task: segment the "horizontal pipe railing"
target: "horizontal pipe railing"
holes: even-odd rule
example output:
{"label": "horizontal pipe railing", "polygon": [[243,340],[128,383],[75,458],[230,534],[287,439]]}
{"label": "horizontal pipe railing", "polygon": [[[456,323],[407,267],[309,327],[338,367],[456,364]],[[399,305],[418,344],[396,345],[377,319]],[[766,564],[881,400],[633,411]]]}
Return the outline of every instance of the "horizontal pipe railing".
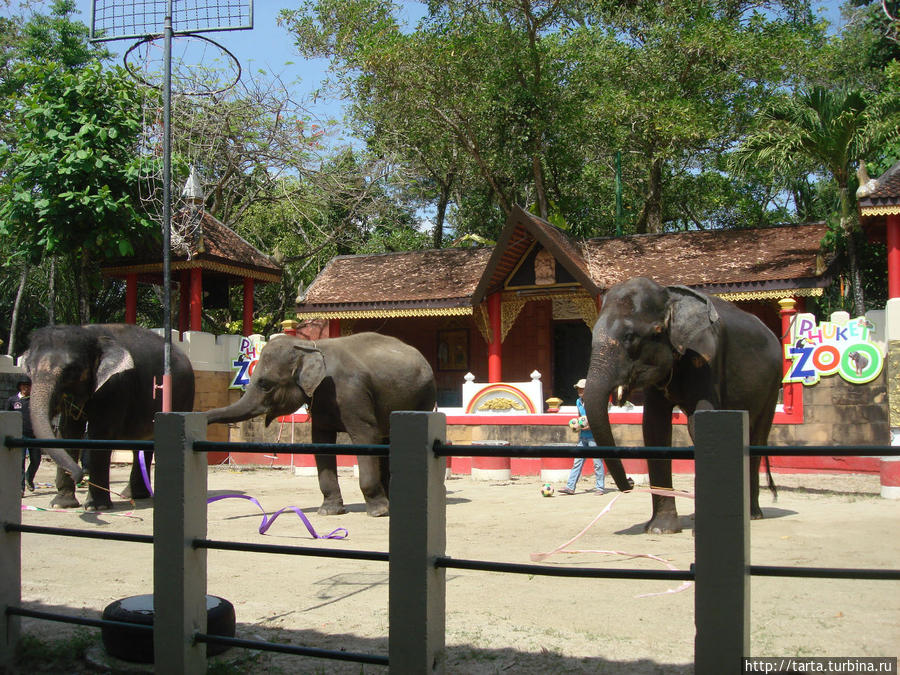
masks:
{"label": "horizontal pipe railing", "polygon": [[154,540],[152,535],[110,532],[98,532],[86,530],[12,523],[6,522],[3,527],[6,532],[15,531],[19,532],[93,539],[137,543],[147,543],[152,544]]}
{"label": "horizontal pipe railing", "polygon": [[3,445],[10,447],[26,447],[88,449],[154,451],[154,440],[120,440],[96,439],[48,438],[13,437],[7,436],[3,440]]}
{"label": "horizontal pipe railing", "polygon": [[750,575],[769,577],[795,577],[871,580],[900,580],[900,569],[845,568],[827,568],[783,566],[749,565]]}
{"label": "horizontal pipe railing", "polygon": [[389,553],[358,550],[329,549],[318,547],[304,547],[281,545],[275,545],[222,541],[202,539],[194,539],[191,544],[195,548],[203,548],[213,550],[242,551],[290,555],[323,557],[381,562],[389,562]]}
{"label": "horizontal pipe railing", "polygon": [[693,570],[654,570],[595,568],[581,568],[485,561],[481,560],[459,559],[446,556],[435,558],[435,566],[441,568],[463,569],[468,570],[525,574],[542,576],[598,578],[653,580],[694,580],[695,576]]}
{"label": "horizontal pipe railing", "polygon": [[195,633],[194,638],[196,642],[212,644],[218,644],[251,649],[296,655],[377,665],[389,666],[388,657],[370,654],[332,650],[253,640],[200,633]]}
{"label": "horizontal pipe railing", "polygon": [[193,442],[193,450],[199,452],[228,452],[258,454],[274,453],[283,454],[346,455],[378,456],[389,456],[389,445],[379,444],[363,444],[359,445],[339,444],[279,443],[227,442],[197,440]]}
{"label": "horizontal pipe railing", "polygon": [[7,615],[19,616],[70,624],[99,628],[114,627],[145,632],[153,632],[153,625],[140,624],[103,619],[95,619],[19,607],[8,606],[6,610]]}

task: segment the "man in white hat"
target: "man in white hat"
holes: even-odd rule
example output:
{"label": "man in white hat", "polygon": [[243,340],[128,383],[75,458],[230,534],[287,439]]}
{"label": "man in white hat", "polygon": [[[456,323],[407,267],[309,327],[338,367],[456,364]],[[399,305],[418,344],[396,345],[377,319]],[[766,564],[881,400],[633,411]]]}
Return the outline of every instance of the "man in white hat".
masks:
{"label": "man in white hat", "polygon": [[[583,402],[583,395],[586,384],[586,379],[580,379],[574,386],[577,392],[576,406],[579,416],[573,427],[579,431],[578,447],[596,447],[597,445],[587,423],[586,414]],[[575,495],[575,488],[583,469],[585,458],[577,457],[574,461],[566,486],[557,491],[562,495]],[[594,493],[601,495],[605,493],[605,468],[601,459],[593,458],[595,480]]]}

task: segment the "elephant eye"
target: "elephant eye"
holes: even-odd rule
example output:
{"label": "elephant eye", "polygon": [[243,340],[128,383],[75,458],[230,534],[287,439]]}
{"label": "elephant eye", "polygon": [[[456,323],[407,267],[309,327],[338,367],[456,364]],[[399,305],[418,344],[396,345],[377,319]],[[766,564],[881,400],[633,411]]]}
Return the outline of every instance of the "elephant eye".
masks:
{"label": "elephant eye", "polygon": [[266,392],[272,390],[272,383],[264,379],[257,380],[256,386],[261,390]]}

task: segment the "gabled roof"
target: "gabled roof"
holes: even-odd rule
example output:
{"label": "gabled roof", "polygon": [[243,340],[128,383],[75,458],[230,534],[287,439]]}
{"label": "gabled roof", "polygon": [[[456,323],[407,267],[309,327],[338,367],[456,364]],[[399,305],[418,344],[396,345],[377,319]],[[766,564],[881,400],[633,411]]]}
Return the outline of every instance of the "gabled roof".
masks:
{"label": "gabled roof", "polygon": [[872,179],[860,186],[857,192],[857,204],[859,211],[861,225],[871,238],[878,240],[884,240],[885,236],[886,216],[900,214],[900,160],[877,179]]}
{"label": "gabled roof", "polygon": [[554,257],[590,295],[596,296],[600,290],[591,277],[587,263],[580,249],[567,235],[547,221],[529,213],[518,206],[514,206],[478,285],[472,297],[472,305],[478,305],[490,294],[501,289],[509,276],[535,242],[551,253]]}
{"label": "gabled roof", "polygon": [[[261,252],[220,221],[205,211],[194,212],[186,208],[173,215],[173,232],[189,219],[193,219],[190,229],[195,232],[189,245],[191,254],[173,254],[171,260],[171,270],[198,268],[233,277],[247,277],[266,282],[278,281],[282,275],[282,267],[268,256]],[[162,274],[162,257],[161,246],[147,244],[139,247],[134,256],[113,261],[101,267],[103,273],[108,276],[121,277],[131,273],[137,273],[147,279],[153,279]]]}
{"label": "gabled roof", "polygon": [[304,297],[298,299],[298,314],[308,318],[354,318],[470,314],[489,294],[502,291],[517,293],[510,281],[528,264],[534,264],[535,251],[541,248],[551,253],[557,264],[557,284],[524,291],[528,293],[578,292],[597,297],[613,284],[634,276],[647,276],[663,284],[681,284],[737,299],[773,298],[816,294],[832,280],[820,244],[828,228],[822,223],[754,229],[704,231],[591,239],[577,243],[551,224],[516,207],[495,247],[475,249],[444,249],[373,255],[338,256],[320,272]]}

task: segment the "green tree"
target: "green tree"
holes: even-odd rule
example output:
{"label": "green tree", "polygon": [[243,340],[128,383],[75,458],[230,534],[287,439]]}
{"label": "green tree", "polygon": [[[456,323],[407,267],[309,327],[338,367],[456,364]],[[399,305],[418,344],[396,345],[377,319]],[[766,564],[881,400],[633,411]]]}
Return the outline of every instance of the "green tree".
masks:
{"label": "green tree", "polygon": [[876,98],[857,90],[816,88],[774,98],[764,109],[759,126],[746,137],[734,157],[736,166],[741,167],[757,162],[770,166],[774,172],[795,175],[798,159],[806,161],[812,168],[834,182],[840,195],[839,226],[833,234],[844,242],[848,254],[853,298],[853,311],[857,316],[865,313],[865,300],[853,233],[856,226],[855,212],[851,210],[855,200],[849,190],[855,168],[868,157],[879,154],[881,146],[887,140],[896,141],[900,132],[900,100],[895,91],[892,96]]}
{"label": "green tree", "polygon": [[[7,255],[34,263],[45,257],[67,252],[74,255],[85,272],[92,256],[122,256],[132,252],[132,242],[148,233],[149,222],[138,209],[136,195],[140,170],[135,148],[141,125],[138,88],[121,68],[103,70],[98,63],[74,71],[53,63],[23,63],[14,71],[14,77],[30,84],[13,102],[19,121],[13,144],[0,145],[0,234],[16,245]],[[90,321],[88,277],[80,274],[76,276],[81,321]]]}

